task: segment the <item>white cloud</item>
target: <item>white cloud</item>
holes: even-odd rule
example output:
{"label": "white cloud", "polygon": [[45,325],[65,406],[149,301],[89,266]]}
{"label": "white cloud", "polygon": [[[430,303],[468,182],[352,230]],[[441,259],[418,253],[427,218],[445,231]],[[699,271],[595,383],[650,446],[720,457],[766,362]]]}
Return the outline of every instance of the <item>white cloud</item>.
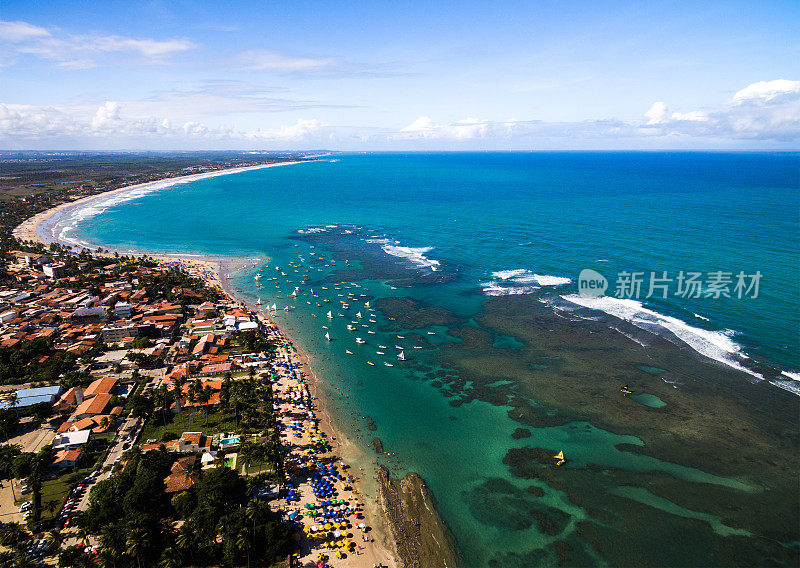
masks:
{"label": "white cloud", "polygon": [[255,71],[269,71],[306,73],[317,72],[332,69],[338,65],[335,60],[328,58],[315,58],[290,56],[266,49],[257,49],[240,52],[236,58],[243,69]]}
{"label": "white cloud", "polygon": [[400,133],[396,138],[412,138],[445,139],[466,140],[485,137],[496,132],[496,124],[489,121],[473,118],[468,118],[446,124],[437,124],[429,116],[420,116],[410,124],[400,129]]}
{"label": "white cloud", "polygon": [[645,118],[648,118],[647,124],[658,124],[666,122],[669,114],[666,105],[662,102],[655,102],[645,114]]}
{"label": "white cloud", "polygon": [[44,28],[38,27],[22,21],[0,21],[0,41],[15,43],[25,41],[34,38],[39,38],[49,36],[49,32]]}
{"label": "white cloud", "polygon": [[92,119],[91,124],[93,129],[98,130],[112,128],[120,122],[120,105],[118,102],[110,101],[106,101],[97,111]]}
{"label": "white cloud", "polygon": [[[640,120],[589,120],[578,122],[548,122],[539,120],[467,118],[448,122],[423,114],[402,127],[393,129],[361,126],[334,126],[305,114],[304,102],[269,99],[268,90],[238,83],[228,83],[186,92],[161,93],[147,99],[124,101],[74,101],[66,105],[41,107],[0,103],[0,147],[52,147],[80,148],[93,143],[100,148],[346,148],[350,149],[377,148],[398,149],[421,148],[508,149],[583,148],[769,147],[797,148],[800,143],[800,91],[785,83],[765,87],[757,83],[741,90],[745,95],[699,109],[673,109],[660,101],[652,105]],[[290,121],[269,124],[274,110],[296,113]],[[219,120],[228,114],[239,126],[221,125]]]}
{"label": "white cloud", "polygon": [[294,125],[286,126],[282,126],[276,129],[258,130],[246,134],[248,138],[254,140],[267,140],[298,141],[307,140],[320,131],[325,125],[317,119],[304,119],[300,118]]}
{"label": "white cloud", "polygon": [[771,81],[761,81],[751,84],[737,92],[733,98],[733,103],[758,102],[769,102],[786,97],[800,94],[800,81],[794,81],[783,79],[778,79]]}
{"label": "white cloud", "polygon": [[[0,21],[0,50],[6,54],[5,59],[9,59],[8,53],[26,54],[57,62],[60,67],[67,69],[84,69],[97,66],[96,58],[105,54],[130,54],[139,56],[148,61],[161,61],[169,55],[193,49],[197,46],[187,39],[177,38],[162,40],[133,38],[113,35],[85,35],[67,34],[55,29],[50,30],[32,25],[25,22],[14,22]],[[119,64],[119,60],[114,60],[113,64]]]}

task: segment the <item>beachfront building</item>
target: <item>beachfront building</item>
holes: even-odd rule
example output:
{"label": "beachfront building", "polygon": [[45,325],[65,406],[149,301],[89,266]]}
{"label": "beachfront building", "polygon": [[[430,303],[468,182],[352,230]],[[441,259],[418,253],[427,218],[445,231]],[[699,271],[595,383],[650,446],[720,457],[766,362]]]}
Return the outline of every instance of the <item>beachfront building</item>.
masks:
{"label": "beachfront building", "polygon": [[43,273],[50,278],[55,280],[66,277],[68,273],[66,267],[63,263],[57,263],[53,264],[46,264],[42,266]]}

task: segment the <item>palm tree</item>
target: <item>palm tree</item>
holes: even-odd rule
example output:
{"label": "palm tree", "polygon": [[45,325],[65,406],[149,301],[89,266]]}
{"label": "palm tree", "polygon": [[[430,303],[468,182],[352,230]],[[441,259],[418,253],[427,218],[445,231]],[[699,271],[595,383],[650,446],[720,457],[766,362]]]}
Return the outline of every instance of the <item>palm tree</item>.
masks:
{"label": "palm tree", "polygon": [[176,546],[182,551],[188,551],[191,559],[193,563],[193,544],[194,536],[190,524],[184,523],[181,527],[176,537]]}
{"label": "palm tree", "polygon": [[137,561],[137,566],[141,568],[141,557],[144,547],[145,549],[146,534],[141,528],[135,528],[129,532],[126,541],[126,548],[125,553],[129,556],[134,557]]}
{"label": "palm tree", "polygon": [[175,545],[171,545],[165,549],[162,554],[158,566],[161,568],[177,568],[182,565],[181,550]]}
{"label": "palm tree", "polygon": [[241,550],[246,550],[247,556],[247,567],[250,568],[250,554],[252,546],[252,541],[247,531],[240,531],[236,536],[236,546]]}
{"label": "palm tree", "polygon": [[65,540],[64,536],[59,529],[55,528],[48,531],[48,537],[50,541],[50,549],[54,551],[59,549]]}

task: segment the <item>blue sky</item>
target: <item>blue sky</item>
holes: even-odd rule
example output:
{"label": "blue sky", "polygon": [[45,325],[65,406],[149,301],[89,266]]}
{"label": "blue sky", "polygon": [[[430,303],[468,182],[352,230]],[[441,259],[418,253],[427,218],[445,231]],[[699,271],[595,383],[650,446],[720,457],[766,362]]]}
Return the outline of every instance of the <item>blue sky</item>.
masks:
{"label": "blue sky", "polygon": [[305,149],[384,150],[749,148],[800,148],[800,2],[640,2],[348,2],[38,2],[7,0],[0,5],[0,149]]}

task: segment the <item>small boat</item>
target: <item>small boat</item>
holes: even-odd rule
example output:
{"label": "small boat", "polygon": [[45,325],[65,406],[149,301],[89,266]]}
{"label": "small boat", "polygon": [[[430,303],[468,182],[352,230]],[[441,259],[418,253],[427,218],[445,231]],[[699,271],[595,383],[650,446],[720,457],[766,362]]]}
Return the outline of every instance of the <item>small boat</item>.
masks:
{"label": "small boat", "polygon": [[631,391],[629,386],[628,385],[624,385],[624,386],[620,388],[620,392],[626,395],[632,394],[632,391]]}
{"label": "small boat", "polygon": [[374,363],[370,361],[367,361],[367,365],[368,364],[372,366],[374,366]]}
{"label": "small boat", "polygon": [[261,298],[259,297],[256,302],[256,305],[261,305],[262,303]]}
{"label": "small boat", "polygon": [[377,346],[381,349],[385,349],[388,348],[384,345],[379,345]]}
{"label": "small boat", "polygon": [[563,450],[554,456],[554,458],[556,461],[555,466],[559,466],[563,465],[566,461],[564,455]]}
{"label": "small boat", "polygon": [[329,319],[332,319],[333,318],[332,311],[328,311],[326,315]]}
{"label": "small boat", "polygon": [[414,349],[421,349],[424,347],[420,346],[414,346]]}
{"label": "small boat", "polygon": [[370,302],[368,301],[365,302],[365,307],[369,309],[370,307]]}
{"label": "small boat", "polygon": [[330,329],[326,326],[322,326],[322,328],[328,330],[326,329]]}
{"label": "small boat", "polygon": [[432,332],[430,331],[426,333],[429,335],[435,335],[435,332]]}
{"label": "small boat", "polygon": [[405,339],[405,337],[401,335],[400,335],[395,336],[399,339]]}
{"label": "small boat", "polygon": [[274,304],[273,304],[271,309],[274,311],[278,310],[277,309],[275,302]]}
{"label": "small boat", "polygon": [[381,351],[376,351],[376,354],[379,355],[385,355],[385,352]]}
{"label": "small boat", "polygon": [[348,323],[347,328],[350,331],[354,331],[356,329],[353,325],[349,324]]}
{"label": "small boat", "polygon": [[401,351],[397,356],[398,360],[402,360],[402,361],[406,360],[406,358],[403,351]]}
{"label": "small boat", "polygon": [[351,355],[354,353],[346,349],[345,352],[347,354],[351,354]]}
{"label": "small boat", "polygon": [[390,363],[386,362],[384,362],[384,365],[388,367],[393,367],[394,365]]}
{"label": "small boat", "polygon": [[361,344],[365,344],[366,342],[362,339],[360,337],[356,337],[356,343]]}
{"label": "small boat", "polygon": [[326,332],[325,337],[328,341],[332,341],[332,340],[328,332]]}
{"label": "small boat", "polygon": [[371,334],[375,334],[375,331],[370,330],[366,333]]}
{"label": "small boat", "polygon": [[288,305],[284,307],[284,311],[289,311],[289,307]]}
{"label": "small boat", "polygon": [[401,346],[397,345],[393,346],[397,349],[401,350],[405,349]]}
{"label": "small boat", "polygon": [[357,311],[356,317],[358,318],[362,318],[362,315],[360,311],[358,313]]}

